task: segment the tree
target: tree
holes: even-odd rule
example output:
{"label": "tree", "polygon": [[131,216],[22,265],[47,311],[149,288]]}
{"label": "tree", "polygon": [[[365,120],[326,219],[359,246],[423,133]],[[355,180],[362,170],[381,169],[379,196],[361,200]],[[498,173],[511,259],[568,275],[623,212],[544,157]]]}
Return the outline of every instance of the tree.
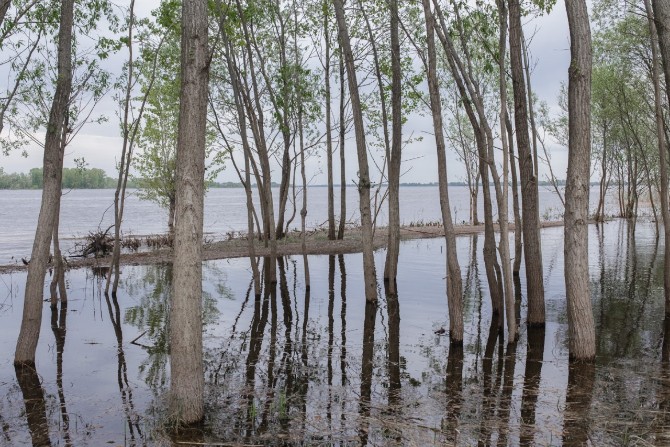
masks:
{"label": "tree", "polygon": [[62,141],[68,130],[66,126],[72,85],[72,50],[74,15],[74,0],[62,0],[60,11],[60,23],[58,37],[58,77],[49,117],[45,139],[43,165],[43,186],[42,200],[31,258],[27,274],[22,322],[14,359],[15,365],[35,365],[35,353],[39,337],[42,315],[42,304],[44,277],[49,255],[49,249],[56,221],[60,203],[64,145]]}
{"label": "tree", "polygon": [[522,58],[521,42],[522,38],[521,21],[521,10],[519,0],[509,0],[510,30],[509,34],[510,52],[510,60],[514,98],[514,114],[520,170],[522,201],[524,253],[526,272],[528,307],[528,325],[545,325],[544,291],[538,208],[538,183],[529,141],[528,108]]}
{"label": "tree", "polygon": [[[663,64],[665,78],[666,92],[669,102],[670,100],[670,68],[670,5],[667,1],[659,0],[652,0],[656,29],[658,34],[661,59]],[[665,254],[664,273],[665,308],[666,316],[670,313],[670,245],[666,242]],[[662,208],[664,213],[668,206],[667,167],[665,157],[662,157],[663,169],[661,172],[666,172],[665,179],[665,188],[662,187]],[[665,220],[666,214],[664,214],[664,220],[666,239],[667,242],[670,224]],[[667,147],[665,151],[667,154]]]}
{"label": "tree", "polygon": [[460,266],[458,262],[454,229],[451,214],[448,191],[448,183],[446,167],[446,152],[443,134],[443,127],[439,86],[437,76],[437,63],[435,39],[435,19],[432,13],[429,0],[423,0],[423,7],[426,26],[427,58],[427,73],[430,96],[431,112],[437,150],[440,205],[445,233],[447,273],[447,293],[450,327],[450,336],[452,343],[458,344],[463,342],[463,322],[462,283]]}
{"label": "tree", "polygon": [[202,255],[205,159],[209,69],[210,59],[208,44],[208,2],[204,0],[183,1],[182,7],[181,40],[180,102],[177,147],[176,216],[174,237],[173,282],[170,312],[171,379],[170,392],[170,414],[175,423],[187,425],[200,422],[204,416],[204,382],[202,332]]}
{"label": "tree", "polygon": [[571,54],[571,62],[569,70],[568,103],[569,150],[565,197],[564,253],[566,294],[568,313],[569,341],[569,350],[571,358],[582,360],[593,360],[596,354],[595,329],[591,304],[589,283],[588,246],[588,218],[590,175],[591,118],[591,82],[592,60],[590,24],[585,0],[571,0],[565,2],[570,30]]}
{"label": "tree", "polygon": [[396,287],[395,283],[398,265],[400,234],[400,217],[399,190],[402,150],[402,89],[401,84],[402,78],[399,33],[398,0],[392,0],[388,3],[390,8],[391,54],[392,84],[391,89],[392,133],[388,174],[389,190],[389,210],[388,243],[387,255],[384,274],[384,278],[389,281],[389,293],[396,294]]}
{"label": "tree", "polygon": [[350,97],[353,115],[359,168],[358,177],[359,204],[361,220],[363,258],[364,270],[365,296],[367,301],[377,301],[376,278],[373,251],[373,243],[372,220],[370,208],[370,190],[371,186],[369,172],[365,134],[362,111],[353,53],[351,47],[349,34],[344,13],[344,8],[342,0],[333,0],[334,7],[338,26],[339,40],[341,46],[348,79]]}

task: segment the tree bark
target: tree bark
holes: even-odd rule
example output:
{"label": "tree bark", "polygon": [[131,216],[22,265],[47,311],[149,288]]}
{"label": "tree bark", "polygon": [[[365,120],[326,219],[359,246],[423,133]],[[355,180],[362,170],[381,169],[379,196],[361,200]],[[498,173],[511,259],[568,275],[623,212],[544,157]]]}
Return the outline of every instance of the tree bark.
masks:
{"label": "tree bark", "polygon": [[[667,317],[670,313],[670,214],[668,200],[667,144],[662,144],[661,140],[663,136],[660,130],[658,131],[661,172],[661,205],[664,223],[665,245],[664,280],[665,312]],[[670,59],[670,4],[665,0],[652,0],[653,10],[656,28],[665,77],[666,93],[670,102]],[[660,91],[655,91],[656,102],[657,128],[663,129],[662,120],[662,110],[659,117]],[[658,60],[653,55],[654,61]],[[656,45],[651,45],[654,49]]]}
{"label": "tree bark", "polygon": [[447,272],[447,295],[451,343],[463,343],[463,299],[461,271],[457,256],[455,237],[449,199],[446,165],[446,151],[443,134],[442,109],[437,72],[437,60],[434,36],[435,30],[435,20],[430,8],[430,0],[422,0],[426,24],[428,65],[427,72],[431,110],[437,151],[440,204],[445,235]]}
{"label": "tree bark", "polygon": [[390,0],[389,4],[391,19],[391,57],[392,79],[391,97],[392,119],[392,134],[388,176],[389,190],[389,212],[388,235],[388,245],[384,277],[389,283],[389,293],[396,294],[396,286],[395,282],[397,273],[399,252],[400,230],[399,190],[402,149],[402,105],[400,52],[399,31],[398,0]]}
{"label": "tree bark", "polygon": [[342,56],[342,50],[340,45],[339,65],[340,83],[339,121],[339,145],[340,167],[340,217],[338,229],[337,239],[342,240],[344,236],[346,221],[346,181],[345,148],[345,135],[346,131],[345,116],[345,75],[344,62]]}
{"label": "tree bark", "polygon": [[513,343],[517,337],[517,330],[515,314],[515,299],[513,287],[512,267],[510,261],[509,236],[508,214],[509,174],[509,141],[506,134],[507,100],[506,65],[505,61],[507,32],[507,12],[505,0],[498,0],[499,24],[499,65],[500,109],[500,126],[501,132],[500,137],[503,148],[503,174],[502,197],[498,199],[499,209],[500,235],[499,250],[502,264],[505,305],[508,333],[508,343]]}
{"label": "tree bark", "polygon": [[370,206],[370,190],[371,186],[367,156],[367,150],[361,104],[359,94],[353,54],[351,47],[348,28],[345,21],[343,0],[333,0],[338,26],[340,42],[347,72],[348,82],[354,122],[359,170],[358,174],[359,180],[358,189],[359,191],[363,257],[365,292],[366,301],[377,301],[377,296],[375,266],[373,252],[373,241],[372,222]]}
{"label": "tree bark", "polygon": [[327,185],[328,231],[328,240],[336,240],[335,225],[334,196],[333,163],[333,147],[332,130],[331,107],[331,88],[330,79],[331,57],[330,17],[329,0],[324,0],[324,29],[325,51],[324,76],[325,82],[325,112],[327,167]]}
{"label": "tree bark", "polygon": [[188,425],[200,422],[204,416],[204,386],[202,328],[202,247],[204,196],[205,144],[208,95],[209,61],[208,38],[208,12],[206,0],[185,1],[182,6],[181,75],[180,107],[177,149],[176,201],[172,295],[170,310],[170,341],[171,357],[170,414],[175,423]]}
{"label": "tree bark", "polygon": [[515,253],[513,267],[513,276],[518,277],[520,273],[521,260],[523,255],[522,240],[522,218],[520,210],[516,162],[514,147],[513,129],[509,115],[509,110],[505,114],[505,124],[507,132],[508,141],[510,166],[512,181],[513,208],[515,228],[514,233]]}
{"label": "tree bark", "polygon": [[61,197],[62,171],[62,139],[72,87],[72,49],[74,14],[74,0],[63,0],[61,4],[58,44],[58,77],[46,131],[43,164],[43,188],[41,205],[30,262],[27,275],[24,305],[21,328],[16,348],[14,363],[18,365],[34,365],[36,349],[41,327],[45,272],[48,259],[51,240]]}
{"label": "tree bark", "polygon": [[591,85],[592,57],[590,24],[585,0],[565,1],[570,30],[571,52],[571,62],[569,70],[568,99],[569,150],[565,197],[564,232],[565,236],[564,247],[566,296],[568,309],[569,349],[570,357],[581,360],[593,360],[596,354],[595,331],[590,294],[588,256],[588,221],[591,133]]}
{"label": "tree bark", "polygon": [[523,234],[527,287],[528,311],[527,321],[529,325],[545,325],[544,287],[538,213],[537,179],[535,175],[533,155],[530,148],[528,122],[528,108],[523,68],[521,45],[521,16],[519,0],[509,0],[510,28],[510,61],[513,85],[515,110],[515,121],[520,170],[523,218]]}

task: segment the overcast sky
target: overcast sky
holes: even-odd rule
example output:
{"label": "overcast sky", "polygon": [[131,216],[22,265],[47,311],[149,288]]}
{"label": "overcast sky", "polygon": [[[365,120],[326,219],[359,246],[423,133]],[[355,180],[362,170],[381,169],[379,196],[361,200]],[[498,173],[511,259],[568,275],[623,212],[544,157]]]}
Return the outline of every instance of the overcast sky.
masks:
{"label": "overcast sky", "polygon": [[[560,83],[566,82],[569,62],[569,38],[566,14],[563,2],[559,1],[550,14],[530,21],[525,25],[526,36],[535,35],[529,48],[536,63],[532,76],[534,90],[540,100],[546,101],[555,112]],[[104,169],[110,177],[115,175],[115,166],[121,150],[122,141],[118,134],[117,106],[109,96],[98,106],[97,113],[109,116],[109,123],[102,125],[87,125],[67,148],[65,159],[65,167],[73,167],[75,158],[85,158],[89,166]],[[432,135],[432,122],[429,117],[411,116],[403,130],[404,134],[424,135],[424,139],[407,147],[403,155],[403,173],[402,182],[437,182],[435,146]],[[0,156],[0,165],[8,172],[26,172],[31,168],[41,166],[43,153],[40,147],[32,146],[28,148],[28,157],[24,158],[17,152],[6,157]],[[325,184],[325,157],[310,157],[307,166],[307,176],[311,184]],[[567,153],[565,148],[551,144],[550,148],[553,168],[558,178],[564,178],[567,167]],[[354,179],[357,169],[352,136],[348,142],[347,172],[348,184]],[[464,178],[463,167],[458,163],[455,154],[449,153],[449,181],[458,181]],[[136,14],[141,17],[147,17],[158,4],[160,0],[144,0],[136,3]],[[239,181],[231,165],[220,174],[218,181]],[[108,63],[109,67],[120,66],[127,54],[121,53]],[[548,170],[541,166],[541,180]],[[44,140],[44,135],[37,135],[37,139]]]}

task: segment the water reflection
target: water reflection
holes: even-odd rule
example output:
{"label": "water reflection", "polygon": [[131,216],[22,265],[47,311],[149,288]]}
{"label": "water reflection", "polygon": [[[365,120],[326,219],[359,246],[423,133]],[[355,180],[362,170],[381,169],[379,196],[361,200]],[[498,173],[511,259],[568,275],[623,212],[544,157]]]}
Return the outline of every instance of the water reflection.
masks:
{"label": "water reflection", "polygon": [[[310,259],[311,289],[305,291],[301,256],[276,259],[276,282],[269,282],[268,263],[261,259],[261,289],[256,297],[248,259],[204,263],[204,312],[207,424],[204,431],[178,441],[204,444],[281,445],[584,445],[621,445],[634,434],[645,444],[666,445],[670,438],[670,325],[663,322],[662,249],[658,247],[652,228],[639,221],[634,233],[618,222],[592,231],[590,240],[592,292],[599,340],[597,364],[577,366],[568,362],[566,318],[562,275],[562,229],[543,232],[555,269],[547,284],[547,328],[529,328],[516,342],[507,343],[491,310],[475,238],[458,238],[459,256],[468,263],[464,275],[466,337],[462,346],[452,346],[436,329],[449,326],[443,292],[441,240],[414,241],[403,246],[396,295],[386,293],[381,280],[378,305],[364,303],[360,255],[317,256]],[[127,267],[118,297],[81,296],[90,286],[78,271],[69,272],[70,306],[51,313],[52,336],[40,346],[46,355],[38,363],[42,377],[0,372],[0,384],[11,383],[0,402],[3,423],[9,427],[0,442],[46,445],[57,431],[59,445],[103,444],[110,440],[121,445],[151,445],[162,426],[161,408],[168,381],[167,310],[172,272],[169,265]],[[10,311],[0,314],[0,324],[12,331]],[[95,387],[95,402],[81,390]],[[524,285],[515,277],[515,290],[519,292]]]}
{"label": "water reflection", "polygon": [[46,414],[46,407],[43,389],[37,372],[33,366],[25,365],[19,366],[18,364],[15,368],[16,378],[22,394],[25,407],[25,413],[33,446],[38,447],[52,446],[49,436],[49,427]]}
{"label": "water reflection", "polygon": [[535,417],[544,357],[545,327],[533,327],[529,326],[527,336],[527,349],[522,396],[521,411],[521,424],[522,422],[520,441],[522,445],[534,445],[534,438],[536,426],[536,422]]}
{"label": "water reflection", "polygon": [[377,303],[365,300],[365,313],[362,344],[361,373],[359,409],[360,418],[359,437],[361,445],[367,445],[368,438],[371,398],[374,348],[375,336],[375,328],[377,312]]}
{"label": "water reflection", "polygon": [[121,309],[118,302],[117,294],[112,294],[111,300],[109,294],[105,294],[105,298],[107,306],[109,319],[112,324],[117,344],[116,348],[117,360],[116,379],[120,394],[128,432],[129,436],[128,443],[131,447],[138,445],[138,438],[144,440],[144,436],[140,424],[133,400],[133,391],[128,379],[128,369],[123,344],[123,330],[121,321]]}
{"label": "water reflection", "polygon": [[591,404],[595,379],[595,364],[588,362],[583,363],[581,362],[570,361],[569,366],[568,384],[565,403],[563,433],[562,441],[564,446],[581,446],[585,445],[589,439],[589,411]]}
{"label": "water reflection", "polygon": [[70,431],[70,420],[66,405],[63,387],[63,356],[65,345],[66,334],[67,306],[67,300],[61,303],[60,312],[56,306],[50,307],[51,315],[51,328],[55,338],[56,346],[56,382],[57,386],[64,444],[67,446],[72,446]]}

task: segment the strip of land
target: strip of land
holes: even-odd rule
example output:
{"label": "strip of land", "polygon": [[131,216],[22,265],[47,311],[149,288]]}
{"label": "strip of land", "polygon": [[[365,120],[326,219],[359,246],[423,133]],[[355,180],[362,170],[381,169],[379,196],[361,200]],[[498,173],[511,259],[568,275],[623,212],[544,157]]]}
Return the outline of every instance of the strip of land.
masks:
{"label": "strip of land", "polygon": [[[326,229],[317,229],[308,231],[306,238],[306,255],[333,255],[362,252],[360,228],[348,228],[343,240],[328,240]],[[227,240],[211,242],[204,245],[203,260],[211,260],[246,257],[250,255],[247,238],[243,236]],[[121,265],[146,265],[172,262],[172,249],[164,248],[143,252],[131,252],[122,254],[120,260]],[[439,225],[426,225],[424,226],[402,226],[400,233],[401,240],[409,240],[427,238],[444,237],[444,228]],[[277,255],[281,256],[302,254],[301,234],[298,230],[288,233],[287,238],[277,241]],[[94,267],[104,267],[110,265],[110,256],[95,258],[82,258],[72,257],[67,259],[69,268]],[[455,235],[470,235],[484,232],[484,224],[480,225],[455,225]],[[378,249],[386,246],[388,237],[387,228],[377,228],[374,234],[374,248]],[[23,264],[16,263],[0,265],[0,274],[22,271],[28,268]],[[255,245],[255,254],[259,257],[270,256],[270,250],[263,242],[256,240]],[[550,221],[541,223],[542,228],[562,226],[564,221]],[[514,224],[509,224],[510,232],[515,230]],[[499,231],[496,224],[495,230]]]}

